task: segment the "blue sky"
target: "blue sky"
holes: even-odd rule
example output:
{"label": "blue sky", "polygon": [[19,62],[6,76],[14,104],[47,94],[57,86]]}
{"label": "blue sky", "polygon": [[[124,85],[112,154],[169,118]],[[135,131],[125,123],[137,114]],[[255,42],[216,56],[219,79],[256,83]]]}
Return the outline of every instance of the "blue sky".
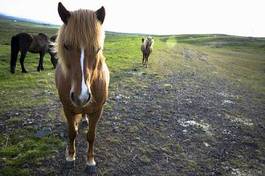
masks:
{"label": "blue sky", "polygon": [[[61,0],[68,10],[75,10],[80,8],[84,8],[96,10],[103,5],[106,9],[106,19],[104,25],[105,29],[110,31],[138,33],[163,34],[191,34],[214,33],[230,34],[234,35],[251,36],[265,37],[265,0],[129,0]],[[62,24],[57,13],[57,5],[59,1],[55,0],[0,0],[0,12],[11,15],[33,19],[56,24]]]}

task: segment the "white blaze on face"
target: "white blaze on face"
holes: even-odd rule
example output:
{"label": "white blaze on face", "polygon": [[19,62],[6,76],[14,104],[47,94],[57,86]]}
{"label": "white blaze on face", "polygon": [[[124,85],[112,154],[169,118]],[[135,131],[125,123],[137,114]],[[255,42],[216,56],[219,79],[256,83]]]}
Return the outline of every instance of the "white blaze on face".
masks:
{"label": "white blaze on face", "polygon": [[81,48],[81,54],[80,58],[81,72],[82,76],[81,85],[81,92],[79,97],[82,102],[86,101],[87,100],[89,96],[88,92],[88,88],[85,82],[84,66],[84,50],[85,49]]}

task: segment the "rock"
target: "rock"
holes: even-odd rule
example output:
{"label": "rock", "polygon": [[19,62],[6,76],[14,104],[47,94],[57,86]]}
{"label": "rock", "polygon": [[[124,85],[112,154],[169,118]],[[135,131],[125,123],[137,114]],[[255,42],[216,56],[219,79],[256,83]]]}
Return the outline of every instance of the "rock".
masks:
{"label": "rock", "polygon": [[203,142],[203,144],[207,147],[211,146],[206,142]]}
{"label": "rock", "polygon": [[188,132],[187,129],[182,130],[183,133],[187,133]]}
{"label": "rock", "polygon": [[172,87],[172,85],[170,84],[165,84],[162,86],[166,89],[171,89]]}
{"label": "rock", "polygon": [[223,100],[222,105],[227,104],[234,104],[234,102],[230,100]]}
{"label": "rock", "polygon": [[65,137],[64,132],[60,132],[60,137],[64,138]]}
{"label": "rock", "polygon": [[116,100],[121,100],[122,98],[122,96],[120,94],[116,96],[115,99]]}
{"label": "rock", "polygon": [[52,131],[50,127],[45,127],[35,133],[35,137],[41,138],[46,136],[52,133],[50,132]]}
{"label": "rock", "polygon": [[121,119],[117,116],[114,116],[113,119],[115,120],[119,120]]}
{"label": "rock", "polygon": [[119,128],[117,127],[115,127],[111,130],[115,133],[119,132]]}

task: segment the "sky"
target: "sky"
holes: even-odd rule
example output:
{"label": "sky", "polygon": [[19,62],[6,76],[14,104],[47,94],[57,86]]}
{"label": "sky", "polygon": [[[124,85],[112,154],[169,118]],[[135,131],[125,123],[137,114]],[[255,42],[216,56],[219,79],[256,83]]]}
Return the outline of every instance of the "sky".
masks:
{"label": "sky", "polygon": [[[60,0],[68,10],[87,9],[96,10],[103,6],[106,8],[106,17],[104,23],[105,30],[118,32],[156,34],[207,34],[211,33],[220,34],[227,34],[244,36],[265,37],[265,0]],[[9,15],[28,18],[54,24],[62,24],[57,11],[57,5],[59,1],[55,0],[0,0],[0,12]]]}

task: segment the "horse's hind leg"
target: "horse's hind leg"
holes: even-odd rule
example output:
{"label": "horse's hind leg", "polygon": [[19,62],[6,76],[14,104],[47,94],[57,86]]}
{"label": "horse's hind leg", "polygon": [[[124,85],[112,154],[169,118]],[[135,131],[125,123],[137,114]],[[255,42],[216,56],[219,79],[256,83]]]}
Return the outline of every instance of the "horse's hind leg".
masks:
{"label": "horse's hind leg", "polygon": [[38,73],[40,70],[44,70],[43,64],[43,60],[45,53],[44,52],[40,52],[40,55],[39,64],[37,68]]}
{"label": "horse's hind leg", "polygon": [[27,71],[24,66],[24,62],[27,52],[28,51],[23,50],[25,51],[21,51],[20,61],[22,72],[23,73],[27,73]]}
{"label": "horse's hind leg", "polygon": [[144,64],[142,65],[146,67],[146,59],[147,59],[145,55],[144,60]]}
{"label": "horse's hind leg", "polygon": [[96,163],[94,159],[94,143],[95,139],[96,127],[98,121],[101,116],[102,112],[102,110],[99,111],[92,114],[89,114],[89,129],[87,134],[88,146],[89,144],[88,148],[87,159],[87,164],[86,168],[84,172],[85,172],[90,175],[96,175]]}
{"label": "horse's hind leg", "polygon": [[10,71],[11,73],[15,73],[16,64],[19,51],[18,42],[16,37],[12,37],[11,42],[11,54],[10,67]]}
{"label": "horse's hind leg", "polygon": [[144,53],[143,52],[142,64],[143,65],[144,65],[145,57]]}
{"label": "horse's hind leg", "polygon": [[14,53],[11,53],[12,57],[11,55],[10,67],[10,71],[11,73],[15,73],[16,64],[18,55],[18,51],[14,51]]}

